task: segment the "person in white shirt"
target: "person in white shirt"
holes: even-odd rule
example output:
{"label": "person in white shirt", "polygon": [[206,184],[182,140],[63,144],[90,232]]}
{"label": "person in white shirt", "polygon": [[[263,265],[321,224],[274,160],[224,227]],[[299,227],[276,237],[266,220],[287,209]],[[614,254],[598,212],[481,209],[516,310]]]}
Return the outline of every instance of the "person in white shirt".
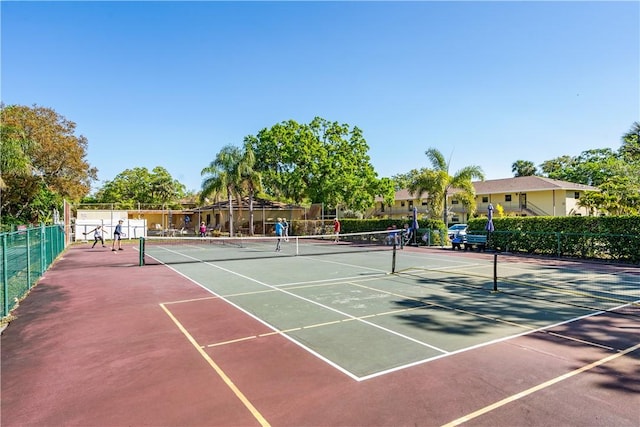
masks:
{"label": "person in white shirt", "polygon": [[99,241],[101,242],[102,246],[102,247],[106,247],[104,243],[104,239],[102,233],[102,226],[100,225],[94,229],[88,232],[82,234],[86,235],[91,233],[92,231],[94,234],[94,242],[91,248],[93,249]]}

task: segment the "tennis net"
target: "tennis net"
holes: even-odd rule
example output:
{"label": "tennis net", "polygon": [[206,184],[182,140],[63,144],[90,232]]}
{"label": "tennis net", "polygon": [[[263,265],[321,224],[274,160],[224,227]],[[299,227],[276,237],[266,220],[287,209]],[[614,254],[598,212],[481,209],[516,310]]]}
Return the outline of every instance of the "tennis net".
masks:
{"label": "tennis net", "polygon": [[256,237],[159,237],[153,236],[140,239],[140,265],[185,263],[259,259],[265,258],[341,254],[377,251],[393,251],[393,242],[389,237],[389,231],[375,231],[358,233],[340,234],[337,242],[335,234],[304,236],[278,237],[274,236]]}
{"label": "tennis net", "polygon": [[555,302],[600,311],[607,311],[640,316],[640,269],[630,266],[602,265],[569,261],[548,261],[543,264],[523,262],[517,257],[498,257],[496,285],[498,291],[519,296]]}
{"label": "tennis net", "polygon": [[[569,305],[590,310],[613,312],[640,316],[640,268],[626,265],[607,265],[561,260],[531,259],[524,257],[495,253],[486,255],[481,258],[465,258],[464,256],[444,257],[433,260],[426,258],[419,260],[424,264],[401,269],[398,273],[418,276],[427,281],[504,293],[514,296]],[[407,265],[403,258],[400,264]]]}

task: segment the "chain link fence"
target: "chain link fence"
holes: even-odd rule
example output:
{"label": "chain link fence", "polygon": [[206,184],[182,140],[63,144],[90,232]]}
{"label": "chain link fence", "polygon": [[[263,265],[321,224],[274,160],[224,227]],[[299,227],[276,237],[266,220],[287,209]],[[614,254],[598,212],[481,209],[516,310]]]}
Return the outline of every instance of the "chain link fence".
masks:
{"label": "chain link fence", "polygon": [[4,319],[26,294],[45,272],[65,247],[65,239],[63,227],[57,225],[26,228],[27,229],[0,234],[0,279],[1,283],[0,296],[1,307],[0,318]]}

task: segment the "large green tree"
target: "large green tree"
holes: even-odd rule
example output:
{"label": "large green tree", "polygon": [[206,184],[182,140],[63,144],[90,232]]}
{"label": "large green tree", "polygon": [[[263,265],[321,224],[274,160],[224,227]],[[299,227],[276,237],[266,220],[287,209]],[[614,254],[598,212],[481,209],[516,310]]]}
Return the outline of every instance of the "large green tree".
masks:
{"label": "large green tree", "polygon": [[620,174],[625,168],[624,162],[622,162],[618,154],[608,147],[601,149],[592,149],[584,151],[578,156],[563,156],[543,162],[541,167],[542,172],[549,178],[588,185],[598,186],[615,176]]}
{"label": "large green tree", "polygon": [[475,211],[475,190],[472,183],[473,178],[484,180],[484,174],[481,168],[475,165],[463,167],[452,176],[449,171],[449,164],[440,151],[434,148],[429,148],[425,153],[429,159],[432,167],[431,169],[425,169],[409,184],[408,189],[411,194],[416,195],[428,192],[428,205],[431,218],[441,218],[448,227],[449,213],[447,203],[447,196],[450,192],[453,198],[459,201],[468,208],[469,212]]}
{"label": "large green tree", "polygon": [[390,180],[379,180],[370,161],[367,144],[360,129],[336,122],[331,122],[316,116],[309,124],[300,124],[292,120],[280,123],[260,131],[253,142],[253,147],[256,157],[256,164],[262,175],[265,192],[274,196],[287,198],[297,203],[308,201],[315,203],[322,203],[329,208],[346,207],[355,211],[363,211],[373,205],[375,196],[389,194]]}
{"label": "large green tree", "polygon": [[240,171],[243,160],[243,156],[242,152],[239,148],[232,145],[228,145],[223,147],[210,164],[202,170],[201,174],[204,178],[202,185],[201,200],[213,194],[223,194],[227,197],[229,206],[229,226],[230,236],[234,236],[233,211],[233,200],[235,196],[239,201],[242,184],[242,176]]}
{"label": "large green tree", "polygon": [[563,156],[544,162],[541,166],[542,172],[551,178],[595,186],[600,189],[596,192],[587,192],[580,201],[581,205],[590,209],[596,209],[613,215],[638,213],[638,196],[640,192],[640,145],[638,141],[640,133],[640,123],[635,122],[627,133],[622,136],[622,144],[618,152],[608,148],[586,150],[578,156]]}
{"label": "large green tree", "polygon": [[0,123],[0,189],[6,189],[3,177],[9,175],[28,176],[34,171],[29,154],[33,148],[34,143],[27,138],[24,131],[13,126]]}
{"label": "large green tree", "polygon": [[154,209],[159,209],[165,207],[179,206],[179,201],[185,194],[185,186],[173,178],[165,168],[157,166],[151,171],[144,167],[139,167],[124,170],[112,180],[106,182],[96,194],[95,201],[99,203],[117,203],[120,208],[127,209],[133,209],[140,205]]}
{"label": "large green tree", "polygon": [[[604,183],[599,187],[600,191],[589,191],[582,197],[578,201],[579,205],[591,209],[596,208],[601,212],[611,215],[640,215],[640,188],[633,181],[632,177],[616,176]],[[636,188],[633,192],[628,190]]]}
{"label": "large green tree", "polygon": [[86,159],[88,141],[85,137],[76,135],[76,124],[49,108],[36,106],[30,107],[15,105],[6,106],[2,104],[0,108],[1,137],[0,150],[0,186],[2,190],[1,211],[3,220],[8,219],[13,222],[39,222],[49,220],[52,209],[59,209],[63,198],[73,201],[78,201],[88,193],[92,182],[97,179],[97,169],[90,166]]}

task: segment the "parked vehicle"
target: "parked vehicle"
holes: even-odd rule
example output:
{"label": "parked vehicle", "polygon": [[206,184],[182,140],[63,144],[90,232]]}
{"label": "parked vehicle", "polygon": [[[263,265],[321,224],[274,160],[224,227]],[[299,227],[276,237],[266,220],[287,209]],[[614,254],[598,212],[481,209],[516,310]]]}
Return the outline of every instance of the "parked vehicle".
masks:
{"label": "parked vehicle", "polygon": [[457,224],[450,226],[448,229],[448,235],[449,239],[453,241],[455,239],[463,239],[466,234],[467,230],[467,224]]}

